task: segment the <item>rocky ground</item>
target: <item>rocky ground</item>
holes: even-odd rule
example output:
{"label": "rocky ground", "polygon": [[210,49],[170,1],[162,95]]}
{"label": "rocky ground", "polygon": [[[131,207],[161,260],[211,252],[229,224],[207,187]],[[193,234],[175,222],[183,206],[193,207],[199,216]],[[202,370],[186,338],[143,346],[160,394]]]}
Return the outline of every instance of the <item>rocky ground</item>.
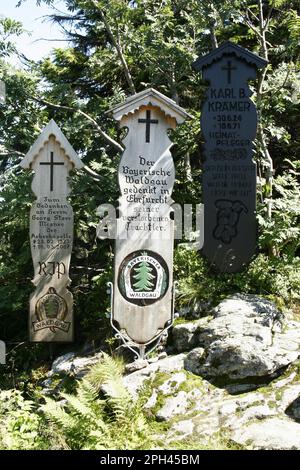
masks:
{"label": "rocky ground", "polygon": [[[180,323],[173,327],[172,354],[163,354],[148,361],[137,361],[127,366],[127,373],[124,377],[124,384],[135,399],[142,394],[144,398],[144,409],[157,423],[157,438],[164,448],[212,448],[271,449],[300,449],[300,322],[296,321],[291,314],[282,314],[273,303],[255,296],[236,295],[225,300],[207,317],[191,322]],[[80,378],[94,362],[101,360],[101,354],[90,357],[80,358],[71,353],[56,359],[48,378],[44,383],[45,393],[51,392],[52,377],[72,374]]]}

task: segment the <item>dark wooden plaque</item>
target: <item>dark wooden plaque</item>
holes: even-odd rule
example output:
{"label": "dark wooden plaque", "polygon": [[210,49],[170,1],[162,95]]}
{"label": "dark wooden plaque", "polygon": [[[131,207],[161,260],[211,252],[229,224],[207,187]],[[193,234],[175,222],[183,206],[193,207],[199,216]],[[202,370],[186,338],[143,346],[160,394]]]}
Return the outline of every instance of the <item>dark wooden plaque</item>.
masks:
{"label": "dark wooden plaque", "polygon": [[256,79],[257,69],[266,66],[266,61],[246,50],[230,42],[226,42],[209,54],[198,59],[193,65],[196,70],[201,70],[204,78],[209,84],[205,101],[202,108],[201,125],[205,141],[203,170],[204,242],[203,253],[220,272],[236,272],[242,269],[245,264],[249,262],[255,251],[257,236],[256,213],[256,164],[253,160],[253,142],[256,136],[257,114],[255,105],[250,98],[252,93],[247,80]]}

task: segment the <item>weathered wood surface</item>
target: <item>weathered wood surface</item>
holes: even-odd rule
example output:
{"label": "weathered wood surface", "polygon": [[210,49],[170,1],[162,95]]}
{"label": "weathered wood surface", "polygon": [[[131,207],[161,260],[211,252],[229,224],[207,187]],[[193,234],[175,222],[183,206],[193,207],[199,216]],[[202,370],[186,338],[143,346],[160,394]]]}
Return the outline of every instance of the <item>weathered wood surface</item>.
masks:
{"label": "weathered wood surface", "polygon": [[1,340],[0,341],[0,364],[4,365],[6,362],[6,347],[5,343]]}
{"label": "weathered wood surface", "polygon": [[201,115],[201,126],[205,141],[204,149],[205,159],[203,166],[204,239],[203,254],[222,272],[235,272],[240,270],[251,260],[256,248],[257,233],[256,212],[256,164],[253,160],[253,151],[257,125],[257,114],[255,105],[250,98],[252,94],[247,81],[256,78],[258,68],[263,68],[267,64],[263,59],[234,44],[227,42],[211,53],[197,60],[193,66],[198,70],[202,70],[203,77],[209,84]]}
{"label": "weathered wood surface", "polygon": [[30,168],[35,172],[31,188],[38,199],[33,203],[30,213],[30,240],[34,271],[33,285],[37,286],[30,299],[29,320],[29,333],[31,341],[43,342],[69,342],[73,340],[74,325],[73,318],[73,298],[71,292],[67,289],[70,283],[69,270],[73,241],[73,211],[67,199],[69,193],[68,176],[71,170],[83,167],[82,163],[54,121],[51,121],[31,148],[21,164],[25,168]]}

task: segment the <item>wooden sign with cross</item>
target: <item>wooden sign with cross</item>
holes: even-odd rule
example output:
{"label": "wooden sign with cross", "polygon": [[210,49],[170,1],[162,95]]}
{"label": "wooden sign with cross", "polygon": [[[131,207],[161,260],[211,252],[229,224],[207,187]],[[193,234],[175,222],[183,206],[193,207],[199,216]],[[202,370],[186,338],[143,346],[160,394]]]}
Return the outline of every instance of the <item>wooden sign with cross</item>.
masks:
{"label": "wooden sign with cross", "polygon": [[70,283],[69,274],[69,269],[73,240],[73,211],[67,199],[69,193],[68,176],[71,170],[82,168],[83,164],[72,147],[55,122],[51,120],[49,124],[46,126],[21,163],[21,167],[31,169],[35,172],[32,184],[32,189],[38,199],[33,203],[30,214],[30,239],[34,270],[34,276],[33,283],[37,288],[31,296],[30,303],[29,322],[30,340],[40,342],[69,342],[73,340],[73,296],[67,288]]}
{"label": "wooden sign with cross", "polygon": [[253,160],[253,151],[257,125],[257,114],[255,105],[250,98],[252,94],[247,81],[256,78],[258,69],[265,67],[267,63],[264,59],[231,42],[226,42],[209,54],[198,59],[193,65],[197,71],[202,71],[203,78],[208,81],[208,88],[201,115],[201,126],[205,141],[202,185],[203,189],[204,217],[204,242],[203,253],[220,272],[235,272],[240,270],[251,260],[256,248],[257,231],[256,220],[256,164]]}
{"label": "wooden sign with cross", "polygon": [[121,195],[119,199],[119,217],[117,221],[117,233],[115,249],[115,266],[112,314],[112,324],[127,345],[135,345],[141,357],[145,352],[145,348],[157,340],[172,323],[173,309],[173,257],[174,223],[171,219],[172,206],[173,201],[171,197],[175,178],[175,169],[170,149],[172,145],[167,133],[169,129],[184,121],[188,114],[172,100],[153,89],[148,89],[129,98],[123,103],[112,109],[113,117],[120,122],[120,126],[128,128],[128,133],[124,139],[125,149],[120,162],[118,174]]}

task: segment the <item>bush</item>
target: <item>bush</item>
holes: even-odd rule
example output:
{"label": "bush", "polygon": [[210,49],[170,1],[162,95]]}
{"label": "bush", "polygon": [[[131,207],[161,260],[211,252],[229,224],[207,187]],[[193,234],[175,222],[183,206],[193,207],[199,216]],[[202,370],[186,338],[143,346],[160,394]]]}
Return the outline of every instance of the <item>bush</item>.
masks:
{"label": "bush", "polygon": [[67,393],[61,392],[57,400],[47,397],[44,404],[40,405],[33,401],[25,400],[20,391],[14,390],[0,392],[0,448],[8,450],[23,450],[66,449],[73,450],[86,449],[93,450],[110,449],[133,450],[150,448],[152,442],[152,438],[149,425],[142,410],[142,400],[134,400],[122,383],[122,374],[123,368],[121,363],[104,354],[102,362],[94,366],[85,378],[77,382],[77,388],[75,393]]}
{"label": "bush", "polygon": [[300,300],[300,257],[288,257],[286,254],[281,257],[269,257],[265,254],[261,253],[245,268],[243,272],[237,273],[224,274],[215,272],[208,262],[200,256],[195,256],[195,252],[191,251],[179,246],[175,253],[175,276],[178,280],[178,293],[177,300],[178,308],[188,305],[192,308],[197,309],[199,304],[204,304],[215,305],[224,298],[230,295],[238,292],[256,294],[271,298],[288,306]]}

